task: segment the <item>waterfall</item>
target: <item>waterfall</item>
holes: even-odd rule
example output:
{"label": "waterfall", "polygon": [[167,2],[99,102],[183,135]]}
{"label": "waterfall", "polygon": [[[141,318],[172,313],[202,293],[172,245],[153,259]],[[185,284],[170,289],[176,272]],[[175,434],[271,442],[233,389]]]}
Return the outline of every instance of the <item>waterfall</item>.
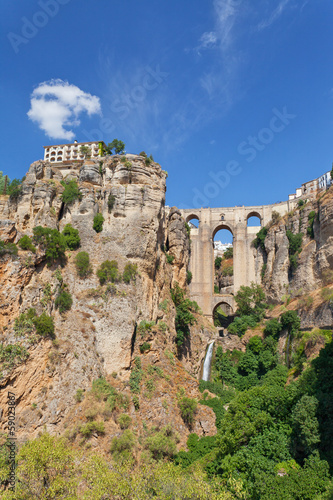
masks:
{"label": "waterfall", "polygon": [[213,350],[214,342],[216,341],[214,341],[210,344],[209,344],[205,358],[203,368],[202,380],[207,381],[209,381],[211,367],[211,363]]}

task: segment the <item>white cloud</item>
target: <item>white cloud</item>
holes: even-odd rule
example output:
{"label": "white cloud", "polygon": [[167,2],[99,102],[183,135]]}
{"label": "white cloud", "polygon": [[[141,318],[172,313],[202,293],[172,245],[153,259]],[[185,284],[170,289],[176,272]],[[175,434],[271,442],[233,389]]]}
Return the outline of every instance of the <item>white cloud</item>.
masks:
{"label": "white cloud", "polygon": [[283,13],[285,9],[290,2],[290,0],[281,0],[277,7],[274,10],[268,18],[260,22],[258,26],[257,27],[258,31],[260,31],[272,25]]}
{"label": "white cloud", "polygon": [[27,114],[30,119],[38,124],[39,128],[45,132],[51,138],[72,140],[75,136],[74,132],[70,129],[80,124],[79,116],[82,112],[86,112],[89,116],[101,113],[101,107],[99,98],[83,91],[78,87],[60,79],[54,79],[47,82],[40,83],[31,96],[31,107]]}
{"label": "white cloud", "polygon": [[199,49],[203,49],[208,48],[215,46],[216,43],[218,39],[217,34],[214,32],[206,32],[200,37],[199,42],[200,42]]}

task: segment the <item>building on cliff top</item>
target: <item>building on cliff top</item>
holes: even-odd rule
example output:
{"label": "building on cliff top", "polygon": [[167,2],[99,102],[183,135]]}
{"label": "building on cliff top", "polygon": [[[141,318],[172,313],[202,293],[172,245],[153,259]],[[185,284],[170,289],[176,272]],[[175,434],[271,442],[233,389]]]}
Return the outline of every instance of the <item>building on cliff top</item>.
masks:
{"label": "building on cliff top", "polygon": [[318,192],[327,189],[332,185],[331,172],[329,171],[324,174],[319,177],[319,178],[303,183],[301,187],[296,189],[296,194],[289,194],[289,200],[296,199],[302,197],[308,198],[315,197]]}
{"label": "building on cliff top", "polygon": [[49,146],[44,146],[44,161],[49,161],[53,163],[62,163],[80,161],[84,161],[84,155],[80,152],[80,148],[84,146],[89,148],[91,152],[91,157],[92,159],[104,156],[103,150],[107,148],[103,141],[91,142],[82,142],[78,143],[76,140],[71,144],[64,144]]}

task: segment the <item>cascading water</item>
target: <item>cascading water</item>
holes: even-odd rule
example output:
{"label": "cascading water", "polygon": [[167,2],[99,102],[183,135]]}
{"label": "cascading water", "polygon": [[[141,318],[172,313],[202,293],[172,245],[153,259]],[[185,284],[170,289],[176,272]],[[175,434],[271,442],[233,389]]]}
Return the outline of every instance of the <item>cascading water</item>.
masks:
{"label": "cascading water", "polygon": [[203,368],[202,380],[207,381],[209,381],[211,366],[214,342],[216,341],[214,341],[210,344],[209,344],[205,358]]}

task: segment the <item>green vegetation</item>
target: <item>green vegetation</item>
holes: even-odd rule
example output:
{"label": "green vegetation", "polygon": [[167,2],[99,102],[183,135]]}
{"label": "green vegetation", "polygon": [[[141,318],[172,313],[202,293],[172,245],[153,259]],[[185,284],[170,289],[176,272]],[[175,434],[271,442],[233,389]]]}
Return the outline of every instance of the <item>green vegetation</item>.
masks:
{"label": "green vegetation", "polygon": [[7,254],[14,256],[17,256],[18,252],[18,250],[17,246],[13,243],[5,243],[4,241],[0,240],[0,257]]}
{"label": "green vegetation", "polygon": [[134,365],[131,372],[129,383],[131,391],[134,394],[139,394],[140,392],[140,385],[143,375],[143,371],[141,367],[141,361],[139,357],[134,358]]}
{"label": "green vegetation", "polygon": [[111,213],[111,212],[114,207],[116,199],[116,197],[110,193],[108,197],[108,212]]}
{"label": "green vegetation", "polygon": [[62,234],[64,237],[67,247],[71,250],[76,250],[80,245],[80,239],[79,232],[77,229],[73,228],[71,224],[66,224],[62,232]]}
{"label": "green vegetation", "polygon": [[105,432],[104,422],[91,421],[84,424],[80,426],[79,431],[83,436],[87,438],[91,437],[92,433],[102,434],[106,433]]}
{"label": "green vegetation", "polygon": [[193,273],[188,270],[187,271],[186,276],[186,281],[188,285],[191,283],[193,275],[191,274]]}
{"label": "green vegetation", "polygon": [[150,350],[151,346],[151,344],[147,342],[144,342],[140,347],[140,351],[143,355],[143,353]]}
{"label": "green vegetation", "polygon": [[84,391],[82,389],[78,389],[75,395],[75,400],[78,402],[82,402],[84,398]]}
{"label": "green vegetation", "polygon": [[227,266],[223,268],[221,272],[221,276],[225,277],[232,276],[233,276],[233,266]]}
{"label": "green vegetation", "polygon": [[178,436],[173,430],[171,425],[168,425],[160,431],[154,432],[154,429],[151,429],[150,436],[146,438],[145,443],[145,447],[150,453],[151,457],[155,460],[162,460],[166,458],[172,458],[176,454],[177,450],[176,444],[179,440]]}
{"label": "green vegetation", "polygon": [[36,253],[36,248],[32,243],[31,239],[26,235],[24,235],[18,242],[18,244],[22,250],[28,250],[34,253]]}
{"label": "green vegetation", "polygon": [[257,324],[257,319],[252,315],[244,315],[240,317],[236,317],[232,323],[228,326],[228,332],[233,335],[237,335],[241,337],[245,334],[246,330],[250,328],[254,328]]}
{"label": "green vegetation", "polygon": [[307,228],[307,232],[308,236],[312,239],[314,238],[314,228],[313,230],[314,223],[316,216],[317,215],[315,211],[311,211],[308,216],[308,220],[309,224]]}
{"label": "green vegetation", "polygon": [[29,356],[29,354],[26,349],[26,348],[22,346],[18,343],[12,344],[6,344],[0,343],[0,379],[3,378],[3,371],[9,371],[16,366],[26,361]]}
{"label": "green vegetation", "polygon": [[253,241],[253,245],[256,249],[261,248],[264,252],[265,250],[265,239],[267,235],[268,231],[267,227],[263,226],[257,234],[255,239]]}
{"label": "green vegetation", "polygon": [[178,400],[178,406],[180,410],[182,419],[183,419],[185,423],[191,427],[192,427],[197,409],[197,404],[198,406],[197,400],[184,396]]}
{"label": "green vegetation", "polygon": [[64,181],[61,181],[62,186],[63,184],[64,190],[61,197],[61,198],[64,204],[69,205],[73,203],[77,200],[81,201],[82,199],[82,194],[79,189],[79,187],[76,181],[74,180],[70,180],[68,182]]}
{"label": "green vegetation", "polygon": [[131,424],[132,420],[131,417],[127,414],[120,414],[118,417],[118,422],[120,426],[123,430],[128,428]]}
{"label": "green vegetation", "polygon": [[54,332],[55,327],[54,326],[54,321],[52,317],[43,312],[40,316],[36,316],[33,321],[36,329],[36,333],[41,336],[54,338],[55,337]]}
{"label": "green vegetation", "polygon": [[189,334],[189,326],[193,325],[196,321],[194,316],[192,312],[199,312],[199,307],[197,303],[185,297],[185,291],[181,289],[178,283],[176,281],[174,288],[171,289],[171,297],[176,307],[176,311],[175,326],[177,334],[176,339],[176,343],[179,348],[183,344],[185,339]]}
{"label": "green vegetation", "polygon": [[166,253],[166,259],[168,264],[173,264],[174,260],[175,257]]}
{"label": "green vegetation", "polygon": [[61,314],[71,309],[73,302],[72,296],[71,296],[70,292],[66,291],[67,290],[62,289],[58,295],[55,301],[55,305],[56,309],[58,309],[60,313]]}
{"label": "green vegetation", "polygon": [[237,311],[237,315],[240,316],[251,315],[259,321],[264,317],[265,311],[267,309],[267,305],[265,301],[265,294],[261,286],[251,282],[251,286],[241,286],[235,297],[236,302],[238,307]]}
{"label": "green vegetation", "polygon": [[49,267],[56,261],[58,260],[65,261],[65,253],[67,246],[66,240],[64,236],[57,229],[43,228],[42,226],[38,226],[33,229],[33,239],[36,244],[42,247],[45,252],[46,259]]}
{"label": "green vegetation", "polygon": [[136,264],[128,263],[125,266],[122,278],[125,283],[129,283],[132,281],[136,282],[135,281],[135,280],[137,273],[137,266]]}
{"label": "green vegetation", "polygon": [[289,230],[287,230],[286,233],[287,236],[289,241],[289,257],[290,269],[292,273],[296,270],[298,263],[298,256],[301,251],[302,247],[302,241],[303,235],[302,233],[294,234]]}
{"label": "green vegetation", "polygon": [[233,257],[233,247],[231,247],[227,248],[224,252],[223,257],[225,259],[232,259]]}
{"label": "green vegetation", "polygon": [[123,154],[125,149],[125,144],[121,140],[115,139],[110,143],[108,144],[106,152],[108,153],[106,154]]}
{"label": "green vegetation", "polygon": [[25,336],[25,335],[29,335],[35,332],[39,335],[45,337],[49,337],[54,338],[54,322],[52,317],[47,315],[45,311],[38,317],[34,308],[29,308],[25,313],[21,313],[19,317],[15,319],[14,326],[14,330],[17,334]]}
{"label": "green vegetation", "polygon": [[120,437],[115,437],[112,439],[110,451],[114,458],[118,462],[125,462],[131,460],[132,456],[132,451],[136,443],[135,436],[131,430],[126,429]]}
{"label": "green vegetation", "polygon": [[152,155],[151,154],[148,158],[147,154],[145,158],[145,163],[146,165],[150,165],[154,160]]}
{"label": "green vegetation", "polygon": [[103,223],[105,220],[102,214],[101,213],[97,213],[94,217],[93,222],[93,228],[97,233],[102,232],[103,228]]}
{"label": "green vegetation", "polygon": [[89,276],[92,272],[92,267],[90,263],[89,253],[82,251],[77,254],[75,258],[75,264],[78,275],[82,278],[85,278]]}
{"label": "green vegetation", "polygon": [[142,339],[148,331],[149,333],[154,325],[155,327],[155,323],[153,322],[149,322],[145,320],[142,320],[137,328],[137,334],[141,336]]}
{"label": "green vegetation", "polygon": [[220,269],[222,262],[223,258],[222,260],[222,257],[216,257],[215,260],[215,269]]}
{"label": "green vegetation", "polygon": [[85,157],[83,158],[87,158],[91,157],[91,148],[89,146],[81,145],[79,151],[80,149],[80,153]]}
{"label": "green vegetation", "polygon": [[118,270],[118,265],[117,261],[113,260],[112,261],[106,260],[101,265],[97,271],[97,275],[99,279],[101,285],[108,282],[115,283],[120,281],[121,277]]}

